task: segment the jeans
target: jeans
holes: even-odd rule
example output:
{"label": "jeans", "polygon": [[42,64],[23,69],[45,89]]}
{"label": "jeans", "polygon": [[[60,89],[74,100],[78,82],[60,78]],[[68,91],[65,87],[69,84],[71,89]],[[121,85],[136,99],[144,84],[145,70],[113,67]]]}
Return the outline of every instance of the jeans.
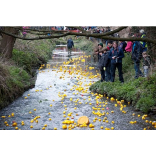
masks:
{"label": "jeans", "polygon": [[144,72],[144,76],[147,77],[149,72],[149,67],[147,66],[143,66]]}
{"label": "jeans", "polygon": [[140,63],[138,63],[134,62],[135,76],[135,78],[138,78],[139,76],[143,76],[143,74],[140,69]]}
{"label": "jeans", "polygon": [[106,74],[106,79],[107,83],[109,81],[111,81],[111,68],[110,64],[107,68],[106,66],[105,76]]}
{"label": "jeans", "polygon": [[68,47],[68,54],[71,54],[72,50],[73,49]]}
{"label": "jeans", "polygon": [[105,81],[105,71],[104,70],[100,70],[101,74],[101,82],[104,81]]}
{"label": "jeans", "polygon": [[119,76],[119,81],[122,82],[124,82],[122,71],[122,63],[118,63],[114,64],[116,63],[111,63],[111,82],[114,82],[115,76],[115,71],[117,66],[118,70]]}

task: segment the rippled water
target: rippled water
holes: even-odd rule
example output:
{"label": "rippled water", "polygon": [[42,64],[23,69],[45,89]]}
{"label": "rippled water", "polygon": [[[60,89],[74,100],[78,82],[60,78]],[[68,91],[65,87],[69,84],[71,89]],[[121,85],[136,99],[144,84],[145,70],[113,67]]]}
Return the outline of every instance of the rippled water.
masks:
{"label": "rippled water", "polygon": [[[62,127],[62,123],[68,116],[70,120],[73,120],[77,123],[78,118],[81,116],[88,116],[90,123],[95,125],[95,130],[100,130],[101,126],[109,128],[114,127],[115,130],[141,130],[145,128],[150,129],[154,129],[150,123],[146,123],[145,120],[150,120],[148,116],[144,121],[141,117],[138,117],[138,114],[143,115],[142,113],[134,112],[131,106],[124,107],[124,109],[127,113],[125,114],[120,111],[120,107],[115,107],[114,104],[116,103],[106,102],[106,98],[101,100],[101,109],[103,108],[106,110],[99,110],[102,112],[108,113],[104,116],[99,117],[91,113],[93,111],[92,107],[96,107],[95,96],[89,92],[83,93],[76,90],[72,87],[75,85],[80,86],[77,84],[81,81],[84,88],[86,84],[92,83],[100,79],[100,77],[95,78],[91,79],[87,77],[80,75],[80,73],[71,75],[68,73],[58,72],[58,67],[69,60],[74,58],[78,58],[81,56],[85,56],[83,52],[76,49],[73,49],[72,55],[68,55],[68,53],[65,46],[58,46],[53,52],[52,59],[48,63],[51,67],[40,70],[37,75],[37,79],[34,88],[27,91],[20,97],[7,107],[0,111],[0,125],[0,129],[13,130],[16,128],[12,126],[12,122],[17,122],[18,129],[25,130],[39,130],[43,128],[45,124],[48,125],[44,128],[47,130],[52,130],[56,128],[61,131]],[[91,57],[87,57],[85,62],[77,61],[77,69],[85,72],[83,73],[89,72],[95,75],[100,72],[95,68],[90,71],[86,69],[86,65],[91,66],[95,65]],[[74,130],[85,130],[91,129],[88,127],[75,127]],[[58,94],[65,94],[68,96],[62,101]],[[76,64],[74,62],[64,66],[73,68]],[[29,122],[37,116],[41,116],[37,120],[39,122]],[[102,121],[104,117],[107,117],[108,123]],[[129,121],[137,121],[137,124],[130,124]],[[68,114],[68,113],[72,112],[72,119]],[[8,117],[12,113],[14,113],[14,116]],[[93,122],[96,116],[98,119],[94,122]],[[24,121],[24,125],[22,127],[21,122]],[[73,101],[80,99],[77,103]],[[4,122],[8,122],[8,127]],[[3,119],[1,116],[7,116]],[[65,77],[60,79],[60,75],[61,76]],[[114,125],[111,121],[115,121]],[[33,128],[29,128],[32,124]],[[67,113],[63,114],[64,110]],[[112,110],[115,113],[111,113]],[[62,116],[66,114],[66,117]],[[66,105],[68,107],[63,107]],[[69,99],[72,98],[72,101]],[[30,94],[30,96],[27,95]],[[98,120],[101,119],[101,121]]]}

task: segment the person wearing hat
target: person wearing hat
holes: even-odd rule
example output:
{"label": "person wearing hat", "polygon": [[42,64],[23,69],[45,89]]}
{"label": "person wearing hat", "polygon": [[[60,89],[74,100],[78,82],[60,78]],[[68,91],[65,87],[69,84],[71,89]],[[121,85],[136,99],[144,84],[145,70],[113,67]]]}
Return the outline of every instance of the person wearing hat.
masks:
{"label": "person wearing hat", "polygon": [[93,54],[94,60],[96,60],[96,55],[97,57],[99,62],[100,54],[99,56],[99,51],[101,51],[103,47],[103,43],[99,43],[97,48],[94,49],[94,53]]}
{"label": "person wearing hat", "polygon": [[[147,51],[147,43],[145,42],[140,41],[141,45],[142,43],[143,48],[143,52],[146,51]],[[142,29],[139,31],[141,35],[141,38],[146,38],[146,35],[143,29]]]}

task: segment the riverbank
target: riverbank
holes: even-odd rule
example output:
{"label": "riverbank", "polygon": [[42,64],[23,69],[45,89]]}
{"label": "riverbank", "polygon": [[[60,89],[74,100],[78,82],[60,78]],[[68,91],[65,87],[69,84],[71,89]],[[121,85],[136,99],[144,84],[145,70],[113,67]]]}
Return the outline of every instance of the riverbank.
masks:
{"label": "riverbank", "polygon": [[0,77],[0,109],[4,108],[5,107],[12,102],[17,98],[20,96],[27,90],[34,87],[36,79],[36,71],[41,64],[45,64],[49,59],[51,57],[52,51],[55,47],[55,43],[50,40],[30,41],[17,40],[14,47],[13,51],[13,55],[12,58],[6,61],[1,60],[0,67],[1,74]]}
{"label": "riverbank", "polygon": [[115,81],[114,83],[108,82],[102,82],[98,81],[93,84],[90,88],[91,91],[94,92],[104,95],[110,98],[113,97],[118,100],[124,100],[128,105],[128,101],[133,107],[134,105],[135,110],[139,110],[145,113],[154,112],[155,112],[156,104],[156,74],[154,69],[153,74],[148,77],[149,78],[139,77],[138,79],[134,79],[135,72],[134,69],[134,65],[129,54],[125,54],[125,58],[123,60],[123,75],[125,82],[124,84],[121,84],[118,79],[118,73],[116,70],[116,76]]}

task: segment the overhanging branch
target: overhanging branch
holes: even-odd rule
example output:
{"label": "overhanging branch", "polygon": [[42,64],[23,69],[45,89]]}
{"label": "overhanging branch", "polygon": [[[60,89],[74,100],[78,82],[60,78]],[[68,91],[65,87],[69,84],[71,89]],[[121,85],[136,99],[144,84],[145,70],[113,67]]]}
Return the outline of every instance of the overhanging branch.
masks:
{"label": "overhanging branch", "polygon": [[[65,33],[64,34],[58,35],[54,35],[54,34],[50,36],[42,36],[31,38],[27,37],[23,37],[13,34],[12,34],[8,32],[6,32],[2,30],[0,30],[1,33],[7,35],[20,39],[25,40],[34,40],[47,39],[58,38],[63,37],[68,35],[83,36],[89,37],[100,38],[109,40],[122,41],[140,41],[152,43],[156,44],[156,40],[151,39],[147,38],[117,38],[109,36],[107,35],[110,35],[120,31],[128,27],[120,27],[120,28],[113,30],[115,31],[108,32],[104,34],[100,34],[96,33],[97,34],[81,33],[71,32],[65,31],[60,31]],[[46,32],[48,33],[49,32],[50,34],[50,31]],[[57,32],[59,31],[54,31]]]}

